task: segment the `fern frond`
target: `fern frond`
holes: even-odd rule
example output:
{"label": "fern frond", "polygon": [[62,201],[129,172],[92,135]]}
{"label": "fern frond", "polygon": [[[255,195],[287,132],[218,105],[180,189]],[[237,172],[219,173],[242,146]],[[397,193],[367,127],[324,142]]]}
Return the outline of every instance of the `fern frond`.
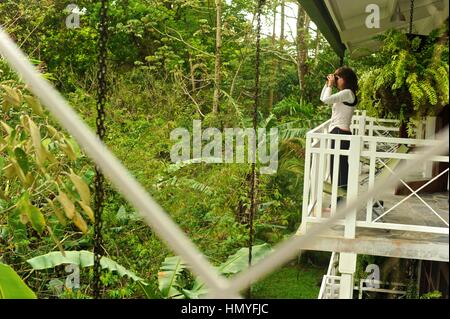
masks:
{"label": "fern frond", "polygon": [[180,185],[181,185],[191,189],[209,196],[211,196],[215,195],[215,191],[210,187],[204,184],[193,179],[187,178],[181,178],[179,179]]}
{"label": "fern frond", "polygon": [[305,138],[306,134],[311,128],[289,128],[291,129],[287,129],[279,131],[279,138],[280,142],[296,138]]}
{"label": "fern frond", "polygon": [[375,83],[379,78],[382,71],[381,69],[371,69],[363,74],[360,79],[360,91],[359,89],[360,99],[359,108],[367,111],[371,114],[375,116],[377,112],[374,108],[374,102],[376,99],[377,89],[375,89]]}
{"label": "fern frond", "polygon": [[428,80],[422,80],[424,81],[420,81],[419,84],[418,84],[422,91],[425,92],[426,96],[428,97],[428,101],[429,101],[431,105],[436,105],[438,102],[438,97],[436,91]]}
{"label": "fern frond", "polygon": [[407,60],[411,58],[411,56],[407,51],[403,50],[399,53],[399,57],[395,64],[395,70],[396,80],[393,86],[391,87],[395,90],[396,89],[400,89],[403,85],[407,76],[408,66],[409,61]]}
{"label": "fern frond", "polygon": [[421,108],[420,107],[422,104],[425,96],[423,92],[419,86],[417,85],[419,84],[412,84],[408,88],[412,98],[414,110],[417,111]]}
{"label": "fern frond", "polygon": [[443,104],[448,104],[449,102],[449,68],[448,64],[446,65],[440,66],[436,71],[436,72],[438,76],[435,80],[437,85],[439,94],[442,96],[442,100]]}

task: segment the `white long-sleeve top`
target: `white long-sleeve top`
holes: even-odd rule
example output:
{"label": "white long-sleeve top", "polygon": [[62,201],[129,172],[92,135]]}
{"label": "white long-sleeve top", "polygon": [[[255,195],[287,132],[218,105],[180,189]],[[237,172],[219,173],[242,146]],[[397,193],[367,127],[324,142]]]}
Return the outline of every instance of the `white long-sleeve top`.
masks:
{"label": "white long-sleeve top", "polygon": [[332,112],[331,121],[329,129],[330,132],[337,127],[343,130],[350,130],[351,121],[353,114],[355,108],[353,106],[345,105],[344,102],[350,103],[350,104],[354,103],[356,98],[353,92],[349,89],[345,89],[335,94],[332,94],[332,88],[325,85],[322,90],[320,100],[324,103],[328,105],[332,105]]}

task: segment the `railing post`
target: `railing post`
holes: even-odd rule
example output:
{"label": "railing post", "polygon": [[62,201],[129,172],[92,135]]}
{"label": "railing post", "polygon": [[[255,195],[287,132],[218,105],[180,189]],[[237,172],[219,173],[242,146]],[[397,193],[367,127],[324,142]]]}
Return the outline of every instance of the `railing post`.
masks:
{"label": "railing post", "polygon": [[[372,189],[375,183],[376,163],[376,150],[377,142],[373,140],[369,143],[370,158],[369,156],[369,173],[368,190]],[[372,198],[368,200],[366,207],[366,222],[372,222],[372,211],[373,203],[374,199]]]}
{"label": "railing post", "polygon": [[[312,163],[310,185],[311,197],[311,201],[310,203],[316,205],[318,197],[318,185],[319,165],[319,154],[317,153],[312,153]],[[315,210],[315,206],[314,207],[312,211],[314,215]]]}
{"label": "railing post", "polygon": [[373,136],[374,130],[374,119],[372,118],[370,118],[369,125],[369,129],[368,136]]}
{"label": "railing post", "polygon": [[365,114],[363,114],[359,116],[359,117],[358,135],[364,136],[365,135],[366,125],[366,118]]}
{"label": "railing post", "polygon": [[[348,167],[349,165],[348,174],[347,197],[346,203],[356,200],[358,196],[359,180],[360,157],[361,153],[361,136],[350,136],[350,144],[348,160]],[[346,215],[345,238],[354,238],[355,234],[356,220],[356,210],[353,210]]]}
{"label": "railing post", "polygon": [[416,134],[415,138],[418,139],[423,139],[424,137],[424,123],[425,125],[423,118],[420,118],[416,129]]}
{"label": "railing post", "polygon": [[[306,135],[306,147],[305,158],[304,179],[304,183],[302,207],[302,218],[301,227],[306,227],[306,220],[308,213],[308,208],[311,202],[311,173],[312,168],[311,157],[311,153],[312,139],[308,132]],[[302,229],[305,230],[307,229]]]}
{"label": "railing post", "polygon": [[319,159],[318,170],[318,175],[316,176],[317,180],[317,203],[315,207],[315,211],[316,211],[315,217],[322,218],[323,188],[325,173],[325,165],[326,157],[327,155],[325,153],[327,144],[327,140],[324,135],[320,140],[320,145],[319,149],[321,153],[317,154]]}
{"label": "railing post", "polygon": [[[361,142],[362,136],[352,136],[350,140],[350,147],[348,161],[349,165],[347,193],[347,203],[355,201],[358,195],[360,158],[361,150]],[[356,270],[356,260],[357,256],[356,253],[341,253],[339,261],[339,271],[341,276],[339,299],[351,299],[353,295],[354,277],[354,273]],[[355,209],[347,213],[345,222],[344,237],[351,239],[355,238],[356,230],[356,222],[357,210]]]}
{"label": "railing post", "polygon": [[[436,121],[436,117],[432,117],[430,116],[426,118],[425,131],[425,139],[433,140],[435,139]],[[424,178],[432,178],[433,176],[433,162],[429,161],[425,163],[424,172]]]}

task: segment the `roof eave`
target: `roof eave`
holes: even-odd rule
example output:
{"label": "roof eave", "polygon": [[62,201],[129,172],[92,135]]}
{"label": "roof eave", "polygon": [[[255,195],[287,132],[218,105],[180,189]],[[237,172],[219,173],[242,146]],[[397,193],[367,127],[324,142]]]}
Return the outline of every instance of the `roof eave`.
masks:
{"label": "roof eave", "polygon": [[300,6],[301,4],[308,15],[311,19],[316,25],[338,56],[343,57],[345,54],[346,47],[342,42],[339,33],[327,8],[324,0],[299,0]]}

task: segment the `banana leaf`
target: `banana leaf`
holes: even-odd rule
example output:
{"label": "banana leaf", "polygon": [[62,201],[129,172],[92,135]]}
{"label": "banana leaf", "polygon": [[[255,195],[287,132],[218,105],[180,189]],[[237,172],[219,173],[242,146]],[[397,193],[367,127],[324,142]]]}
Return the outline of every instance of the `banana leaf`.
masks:
{"label": "banana leaf", "polygon": [[36,295],[23,281],[11,267],[7,265],[0,263],[0,299],[36,299]]}
{"label": "banana leaf", "polygon": [[198,278],[195,281],[193,286],[192,289],[188,290],[189,289],[182,289],[183,294],[189,299],[198,299],[202,296],[207,294],[208,291],[203,282]]}
{"label": "banana leaf", "polygon": [[167,257],[162,264],[160,271],[158,274],[159,289],[161,293],[164,298],[183,299],[184,295],[179,291],[180,287],[178,281],[178,277],[181,273],[186,267],[186,265],[178,255],[173,257]]}
{"label": "banana leaf", "polygon": [[[234,255],[230,256],[224,263],[219,266],[218,270],[223,274],[235,274],[247,268],[248,266],[249,248],[242,248],[237,251]],[[271,245],[265,244],[254,246],[252,248],[252,264],[256,264],[260,260],[272,251]]]}
{"label": "banana leaf", "polygon": [[[94,253],[87,251],[65,251],[65,258],[60,251],[56,252],[51,252],[47,254],[28,259],[27,262],[32,266],[34,270],[40,270],[52,268],[64,264],[74,264],[83,267],[89,267],[94,265]],[[127,276],[134,280],[134,281],[145,282],[145,280],[139,277],[114,261],[106,257],[102,257],[100,261],[101,268],[116,272],[122,276]]]}

